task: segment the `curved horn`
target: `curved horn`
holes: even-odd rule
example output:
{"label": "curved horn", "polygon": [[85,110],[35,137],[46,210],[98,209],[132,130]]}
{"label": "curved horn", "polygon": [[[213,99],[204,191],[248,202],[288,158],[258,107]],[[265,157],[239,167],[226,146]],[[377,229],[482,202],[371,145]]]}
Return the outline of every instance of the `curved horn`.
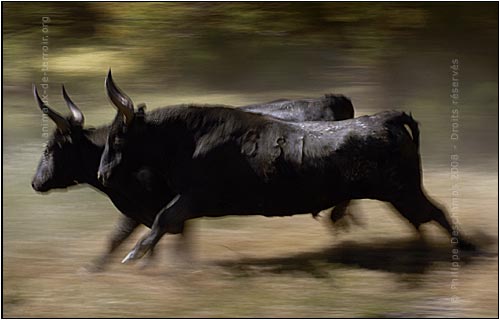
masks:
{"label": "curved horn", "polygon": [[60,114],[53,110],[44,103],[41,99],[39,95],[35,84],[33,84],[33,93],[36,101],[40,109],[52,119],[60,130],[64,132],[66,132],[70,130],[70,125],[68,121],[62,116]]}
{"label": "curved horn", "polygon": [[110,69],[106,78],[105,83],[106,90],[108,96],[119,112],[123,114],[125,118],[125,122],[128,126],[133,119],[134,115],[134,109],[132,100],[117,87],[114,82],[112,76]]}
{"label": "curved horn", "polygon": [[84,120],[84,116],[82,112],[70,98],[63,84],[62,86],[62,91],[64,99],[66,103],[72,114],[73,119],[78,125],[83,126]]}

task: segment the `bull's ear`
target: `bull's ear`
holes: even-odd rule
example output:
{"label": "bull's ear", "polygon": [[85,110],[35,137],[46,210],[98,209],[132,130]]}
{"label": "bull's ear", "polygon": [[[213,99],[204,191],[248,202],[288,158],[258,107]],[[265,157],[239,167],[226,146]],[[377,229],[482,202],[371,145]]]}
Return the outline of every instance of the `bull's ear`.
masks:
{"label": "bull's ear", "polygon": [[70,98],[65,89],[64,85],[62,85],[62,91],[64,99],[66,103],[72,114],[72,118],[76,124],[83,127],[84,121],[84,116],[80,109],[74,103]]}
{"label": "bull's ear", "polygon": [[64,133],[70,132],[70,123],[65,118],[55,111],[53,110],[43,102],[39,95],[35,84],[33,84],[33,93],[36,101],[39,107],[42,111],[43,112],[48,115],[50,119],[54,121],[60,131]]}
{"label": "bull's ear", "polygon": [[138,118],[144,119],[145,113],[146,105],[145,103],[141,103],[139,104],[138,104],[136,113],[135,117]]}
{"label": "bull's ear", "polygon": [[105,82],[105,86],[107,94],[113,104],[118,110],[118,112],[124,116],[126,125],[130,125],[134,117],[134,109],[132,100],[116,86],[112,78],[111,69],[110,69],[106,78]]}

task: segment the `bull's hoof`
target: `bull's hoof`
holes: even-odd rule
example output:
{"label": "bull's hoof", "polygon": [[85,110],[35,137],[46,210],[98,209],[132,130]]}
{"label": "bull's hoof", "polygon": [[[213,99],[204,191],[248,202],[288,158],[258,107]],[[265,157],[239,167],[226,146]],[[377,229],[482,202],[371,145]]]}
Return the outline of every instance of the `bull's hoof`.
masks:
{"label": "bull's hoof", "polygon": [[121,261],[122,264],[126,264],[134,260],[138,259],[135,254],[135,250],[132,250],[132,251],[128,253],[126,257]]}
{"label": "bull's hoof", "polygon": [[97,273],[105,271],[107,262],[107,258],[100,257],[95,259],[91,262],[87,264],[82,267],[82,271],[84,271],[87,273]]}
{"label": "bull's hoof", "polygon": [[80,268],[82,272],[91,273],[99,273],[104,271],[106,269],[102,266],[95,265],[93,264],[88,264],[90,265],[86,265]]}
{"label": "bull's hoof", "polygon": [[140,248],[135,248],[127,254],[127,255],[122,261],[123,264],[125,264],[134,260],[137,260],[141,258],[149,251],[147,248],[139,247]]}
{"label": "bull's hoof", "polygon": [[466,251],[475,251],[477,250],[476,246],[472,243],[466,240],[462,239],[460,239],[457,245],[459,249]]}

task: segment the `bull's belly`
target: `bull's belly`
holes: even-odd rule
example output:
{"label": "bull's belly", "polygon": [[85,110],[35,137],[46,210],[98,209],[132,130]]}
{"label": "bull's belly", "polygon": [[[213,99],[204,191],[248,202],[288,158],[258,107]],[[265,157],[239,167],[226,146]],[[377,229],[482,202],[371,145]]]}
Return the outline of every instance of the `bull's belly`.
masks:
{"label": "bull's belly", "polygon": [[322,188],[302,186],[282,186],[273,187],[263,186],[241,190],[229,190],[219,193],[212,192],[207,198],[207,193],[194,197],[195,204],[200,215],[205,216],[244,215],[286,216],[316,212],[330,208],[347,199],[344,195],[336,194],[326,188]]}
{"label": "bull's belly", "polygon": [[316,205],[312,206],[303,205],[295,206],[291,206],[290,204],[286,204],[276,202],[272,204],[264,203],[258,200],[250,204],[242,206],[235,202],[219,203],[219,206],[211,207],[208,206],[201,209],[197,214],[197,216],[216,217],[220,217],[230,215],[259,215],[271,217],[274,216],[289,216],[301,214],[315,213],[329,208],[336,205],[335,203],[325,204],[321,206]]}
{"label": "bull's belly", "polygon": [[319,169],[314,166],[302,167],[300,171],[277,171],[266,177],[258,176],[250,169],[238,171],[236,167],[225,170],[209,170],[205,168],[181,181],[189,183],[183,184],[180,193],[187,195],[192,198],[197,217],[205,216],[246,215],[285,216],[298,214],[315,213],[333,207],[346,200],[367,198],[372,199],[379,199],[377,192],[384,183],[377,174],[366,172],[362,175],[345,174],[344,170],[340,170],[338,164],[332,161],[328,166],[324,165]]}

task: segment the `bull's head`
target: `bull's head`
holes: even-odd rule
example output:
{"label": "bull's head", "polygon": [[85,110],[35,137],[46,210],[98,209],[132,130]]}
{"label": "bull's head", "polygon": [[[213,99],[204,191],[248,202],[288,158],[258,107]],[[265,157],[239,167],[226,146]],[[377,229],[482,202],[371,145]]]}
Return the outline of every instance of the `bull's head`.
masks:
{"label": "bull's head", "polygon": [[81,137],[84,120],[83,114],[80,110],[69,97],[64,87],[62,89],[63,95],[67,105],[71,112],[71,116],[65,118],[45,104],[39,96],[36,86],[33,84],[33,93],[36,101],[40,109],[55,123],[57,127],[50,138],[45,149],[32,182],[32,186],[35,191],[41,192],[45,192],[55,188],[64,188],[76,184],[78,175],[75,169],[81,161],[78,147],[77,145]]}
{"label": "bull's head", "polygon": [[[107,185],[111,177],[115,175],[118,171],[126,172],[134,169],[132,168],[127,168],[122,159],[122,154],[127,151],[130,145],[136,145],[135,140],[140,139],[137,130],[141,123],[138,119],[143,119],[145,105],[140,105],[136,113],[134,110],[134,105],[131,99],[117,87],[113,80],[110,69],[105,81],[105,86],[107,94],[112,103],[117,109],[117,113],[109,132],[104,151],[101,156],[101,160],[98,172],[98,179],[103,185]],[[140,153],[139,149],[133,153]]]}

